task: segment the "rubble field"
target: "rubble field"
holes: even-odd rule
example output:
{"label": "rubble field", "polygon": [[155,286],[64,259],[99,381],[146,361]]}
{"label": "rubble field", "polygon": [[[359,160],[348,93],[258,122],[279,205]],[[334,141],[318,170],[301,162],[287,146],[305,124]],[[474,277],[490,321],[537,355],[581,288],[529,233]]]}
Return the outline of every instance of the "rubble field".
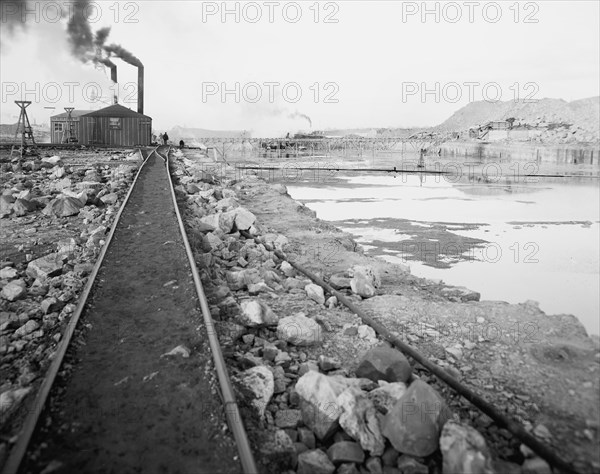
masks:
{"label": "rubble field", "polygon": [[329,473],[455,473],[459,472],[548,473],[551,468],[507,431],[386,342],[333,297],[273,253],[273,249],[281,250],[292,260],[325,279],[401,339],[410,344],[550,446],[582,472],[599,472],[600,459],[598,448],[600,346],[573,315],[545,315],[532,300],[520,305],[480,300],[477,292],[411,276],[407,268],[365,256],[349,235],[319,219],[306,206],[291,199],[284,185],[269,183],[250,173],[216,166],[201,153],[175,151],[172,166],[177,181],[176,192],[213,316],[238,394],[244,420],[257,457],[266,472]]}
{"label": "rubble field", "polygon": [[140,154],[132,150],[61,150],[35,157],[26,157],[22,160],[12,160],[7,152],[0,153],[0,433],[0,465],[7,454],[7,442],[12,440],[32,405],[38,388],[53,358],[66,327],[76,307],[78,299],[103,245],[108,232],[141,162]]}
{"label": "rubble field", "polygon": [[[353,313],[271,251],[275,248],[324,279],[393,332],[485,398],[499,410],[509,414],[585,474],[600,471],[600,455],[598,451],[600,346],[572,315],[545,315],[533,301],[518,305],[480,300],[478,293],[411,276],[407,268],[364,256],[358,243],[288,195],[284,185],[268,183],[249,172],[240,177],[232,168],[216,175],[207,171],[211,160],[191,149],[171,153],[177,197],[253,449],[262,472],[312,473],[549,473],[549,466],[526,447],[417,364],[385,342]],[[127,152],[79,150],[17,164],[0,155],[0,358],[0,413],[1,417],[0,462],[47,368],[116,213],[140,163],[140,155]]]}

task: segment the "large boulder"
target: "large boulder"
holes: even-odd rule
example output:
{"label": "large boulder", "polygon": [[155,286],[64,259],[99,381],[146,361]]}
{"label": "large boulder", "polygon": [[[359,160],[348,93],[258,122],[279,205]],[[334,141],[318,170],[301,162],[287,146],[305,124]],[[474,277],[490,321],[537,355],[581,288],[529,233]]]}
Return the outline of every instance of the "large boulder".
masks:
{"label": "large boulder", "polygon": [[235,219],[235,210],[230,211],[213,214],[203,217],[200,219],[203,223],[208,225],[216,229],[220,229],[226,234],[232,231]]}
{"label": "large boulder", "polygon": [[60,275],[62,272],[63,265],[67,260],[67,255],[63,254],[53,253],[30,262],[27,267],[26,272],[27,275],[34,279],[38,278],[43,279],[54,277]]}
{"label": "large boulder", "polygon": [[242,207],[235,208],[235,219],[234,221],[236,230],[247,230],[256,222],[256,217],[253,213],[246,209]]}
{"label": "large boulder", "polygon": [[441,451],[443,456],[443,473],[450,473],[461,472],[468,473],[495,474],[495,471],[492,465],[492,460],[490,452],[482,435],[476,430],[470,426],[452,421],[448,421],[443,428],[439,442]]}
{"label": "large boulder", "polygon": [[295,390],[299,397],[301,410],[304,424],[314,432],[317,437],[322,440],[326,439],[332,435],[339,427],[338,421],[341,413],[337,401],[339,393],[332,384],[330,378],[315,371],[310,370],[297,380]]}
{"label": "large boulder", "polygon": [[301,314],[298,314],[280,319],[277,328],[277,337],[291,344],[298,346],[307,346],[321,344],[323,337],[321,328],[317,322]]}
{"label": "large boulder", "polygon": [[47,215],[59,217],[67,217],[77,215],[84,206],[80,200],[76,198],[63,196],[53,200],[49,202],[43,211],[44,214]]}
{"label": "large boulder", "polygon": [[412,368],[406,358],[402,353],[395,349],[384,346],[378,346],[368,351],[363,358],[356,370],[356,376],[370,379],[376,382],[382,380],[389,382],[407,382],[412,373]]}
{"label": "large boulder", "polygon": [[352,388],[345,391],[339,395],[337,402],[341,411],[339,423],[346,433],[359,442],[362,448],[370,452],[372,456],[379,456],[383,454],[385,447],[385,442],[380,429],[376,410],[372,403],[364,392],[356,388]]}
{"label": "large boulder", "polygon": [[249,369],[243,372],[240,377],[241,382],[249,399],[249,404],[254,407],[261,419],[264,415],[268,404],[274,392],[274,377],[272,372],[266,366],[260,365]]}
{"label": "large boulder", "polygon": [[408,388],[406,392],[388,413],[383,420],[382,429],[383,434],[397,451],[416,457],[423,457],[428,456],[437,450],[439,445],[439,439],[442,426],[450,419],[450,412],[441,396],[431,386],[420,380],[415,380]]}
{"label": "large boulder", "polygon": [[353,277],[350,282],[350,285],[352,292],[364,298],[367,298],[375,296],[376,290],[380,285],[380,280],[378,275],[375,270],[370,267],[357,265],[352,268]]}

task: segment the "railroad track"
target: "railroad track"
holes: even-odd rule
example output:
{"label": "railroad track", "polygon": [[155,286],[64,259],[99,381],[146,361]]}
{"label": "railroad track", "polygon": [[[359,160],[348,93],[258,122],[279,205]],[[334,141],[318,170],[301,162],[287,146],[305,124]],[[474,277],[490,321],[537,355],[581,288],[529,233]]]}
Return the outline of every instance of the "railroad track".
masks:
{"label": "railroad track", "polygon": [[[139,150],[144,160],[120,209],[51,364],[2,469],[2,473],[39,472],[49,466],[60,467],[60,472],[145,472],[257,472],[254,460],[235,400],[208,306],[176,202],[168,164],[169,147],[162,146],[149,150]],[[234,438],[224,434],[225,419]]]}

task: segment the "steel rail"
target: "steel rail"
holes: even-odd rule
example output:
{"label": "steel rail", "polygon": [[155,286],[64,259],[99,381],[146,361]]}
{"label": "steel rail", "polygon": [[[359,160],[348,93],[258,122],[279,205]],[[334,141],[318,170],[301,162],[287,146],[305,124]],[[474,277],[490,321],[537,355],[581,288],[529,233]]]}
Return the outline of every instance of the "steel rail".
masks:
{"label": "steel rail", "polygon": [[166,170],[179,227],[190,265],[207,332],[208,337],[220,386],[226,415],[229,427],[235,439],[243,470],[245,474],[257,474],[258,472],[241,416],[236,401],[215,328],[191,247],[189,243],[181,215],[178,206],[174,188],[169,169],[169,152],[163,158],[156,148],[155,153],[165,160]]}
{"label": "steel rail", "polygon": [[[64,334],[60,342],[54,358],[40,386],[39,390],[20,432],[17,441],[11,450],[8,458],[2,469],[2,474],[16,474],[19,468],[48,397],[68,348],[78,322],[86,304],[87,300],[112,239],[124,209],[131,195],[140,174],[154,149],[141,164],[125,198],[116,215],[105,243],[102,248],[85,286],[80,296],[75,310],[68,324]],[[138,148],[139,152],[143,159],[142,150]]]}
{"label": "steel rail", "polygon": [[417,350],[394,335],[384,326],[369,316],[348,299],[345,295],[334,289],[321,278],[287,257],[282,251],[278,250],[254,237],[245,231],[240,231],[241,235],[263,245],[280,259],[285,260],[292,266],[334,296],[359,317],[363,322],[371,327],[386,340],[419,363],[448,385],[457,393],[465,398],[481,411],[490,417],[498,424],[504,427],[541,457],[565,473],[572,474],[578,474],[574,467],[568,462],[557,455],[554,449],[542,442],[525,430],[521,424],[511,419],[499,411],[495,407],[482,397],[453,377],[446,371],[431,361]]}

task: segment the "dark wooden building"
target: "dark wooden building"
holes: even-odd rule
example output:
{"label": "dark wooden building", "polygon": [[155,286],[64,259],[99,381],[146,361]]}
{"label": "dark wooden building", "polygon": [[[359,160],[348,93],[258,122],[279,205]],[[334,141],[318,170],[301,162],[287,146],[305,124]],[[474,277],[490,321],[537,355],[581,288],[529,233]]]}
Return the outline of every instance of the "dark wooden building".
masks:
{"label": "dark wooden building", "polygon": [[[94,111],[72,111],[72,117],[73,127],[79,144],[88,145],[124,146],[150,145],[152,135],[152,118],[134,111],[118,104]],[[68,127],[67,120],[67,114],[65,113],[51,117],[52,143],[63,143],[63,130]]]}

